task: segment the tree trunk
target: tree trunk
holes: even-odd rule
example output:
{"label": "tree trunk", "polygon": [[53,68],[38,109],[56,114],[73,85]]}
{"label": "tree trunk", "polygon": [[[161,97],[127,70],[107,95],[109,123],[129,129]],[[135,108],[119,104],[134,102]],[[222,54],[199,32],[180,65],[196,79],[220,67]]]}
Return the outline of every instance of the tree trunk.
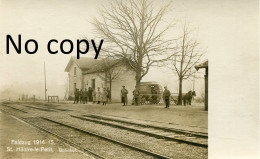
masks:
{"label": "tree trunk", "polygon": [[[141,76],[141,71],[137,70],[139,71],[136,71],[136,91],[139,91],[140,90]],[[137,104],[138,106],[140,102],[140,98],[138,98]]]}
{"label": "tree trunk", "polygon": [[178,105],[182,105],[182,79],[183,81],[182,77],[180,77],[179,82],[179,92],[178,101]]}
{"label": "tree trunk", "polygon": [[113,101],[112,100],[112,80],[111,73],[109,77],[109,81],[110,89],[109,87],[110,91],[109,89],[110,93],[110,100],[109,98],[110,101],[109,102]]}

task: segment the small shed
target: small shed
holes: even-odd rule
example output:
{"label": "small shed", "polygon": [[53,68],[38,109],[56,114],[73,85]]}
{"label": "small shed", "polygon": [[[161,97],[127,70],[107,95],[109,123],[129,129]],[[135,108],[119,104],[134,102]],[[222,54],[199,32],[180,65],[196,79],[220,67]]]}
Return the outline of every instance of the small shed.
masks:
{"label": "small shed", "polygon": [[206,61],[200,64],[195,66],[195,68],[197,71],[202,68],[205,68],[205,76],[204,74],[205,82],[205,110],[208,111],[208,60],[206,60]]}

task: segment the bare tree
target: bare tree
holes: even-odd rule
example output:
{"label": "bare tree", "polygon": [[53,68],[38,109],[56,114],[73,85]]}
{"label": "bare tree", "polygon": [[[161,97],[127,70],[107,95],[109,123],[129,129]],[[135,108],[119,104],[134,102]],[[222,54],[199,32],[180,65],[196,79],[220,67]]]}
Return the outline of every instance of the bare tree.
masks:
{"label": "bare tree", "polygon": [[112,86],[112,82],[117,79],[119,78],[119,76],[122,72],[122,65],[126,65],[120,60],[115,60],[107,58],[103,59],[102,60],[102,65],[98,65],[95,69],[98,76],[104,81],[105,81],[105,89],[107,86],[106,84],[109,83],[110,93],[110,98],[112,98],[112,92],[111,94]]}
{"label": "bare tree", "polygon": [[174,56],[171,57],[170,60],[171,65],[169,65],[169,68],[173,70],[178,76],[179,80],[179,88],[178,105],[182,105],[182,87],[183,81],[187,79],[192,75],[193,75],[195,70],[194,66],[198,63],[205,52],[200,48],[196,38],[193,38],[192,35],[193,30],[188,26],[186,22],[185,22],[182,29],[181,35],[180,39],[175,41],[175,47]]}
{"label": "bare tree", "polygon": [[148,72],[151,66],[158,64],[159,62],[166,61],[168,57],[167,53],[173,48],[169,47],[172,45],[174,40],[166,40],[165,35],[173,25],[173,24],[166,22],[170,19],[165,20],[165,16],[169,10],[170,4],[165,5],[157,8],[153,7],[154,2],[149,0],[130,0],[126,1],[122,0],[113,0],[108,7],[103,7],[100,12],[100,19],[95,18],[93,23],[96,29],[96,33],[102,38],[103,38],[106,44],[105,48],[103,50],[110,56],[114,58],[121,59],[125,59],[128,64],[135,70],[136,76],[136,86],[138,90],[142,79]]}

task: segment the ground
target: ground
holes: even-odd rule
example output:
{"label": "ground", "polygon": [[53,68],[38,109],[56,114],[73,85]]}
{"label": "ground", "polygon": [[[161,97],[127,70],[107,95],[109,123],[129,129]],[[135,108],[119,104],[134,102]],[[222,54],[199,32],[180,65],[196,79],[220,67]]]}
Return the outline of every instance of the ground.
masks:
{"label": "ground", "polygon": [[204,107],[203,103],[197,103],[187,106],[175,106],[177,105],[172,106],[168,109],[164,108],[164,106],[153,105],[131,106],[133,105],[127,106],[123,106],[118,103],[114,104],[107,104],[106,106],[95,104],[68,104],[64,105],[64,108],[71,109],[78,113],[87,114],[99,114],[113,116],[128,118],[129,119],[146,120],[158,122],[159,123],[152,123],[172,127],[177,127],[182,129],[186,129],[192,131],[199,131],[207,133],[208,127],[208,112],[204,111]]}
{"label": "ground", "polygon": [[[43,116],[62,119],[64,117],[71,115],[97,114],[114,118],[141,123],[146,123],[150,125],[160,126],[185,130],[206,133],[208,132],[208,112],[204,110],[203,104],[193,103],[192,106],[179,106],[173,105],[168,109],[161,105],[151,105],[131,106],[133,105],[124,106],[120,103],[108,104],[104,106],[100,104],[94,104],[90,103],[86,104],[74,104],[71,102],[63,102],[59,103],[54,103],[54,107],[62,109],[68,109],[72,111],[61,111],[59,115],[55,112],[46,112],[32,109],[33,115],[31,116]],[[1,126],[0,129],[1,130],[0,137],[1,149],[0,158],[47,158],[90,158],[89,156],[80,152],[72,153],[59,153],[57,148],[63,148],[70,149],[70,146],[62,142],[56,138],[39,130],[38,130],[26,123],[14,117],[8,115],[0,111]],[[13,152],[7,152],[7,147],[17,148],[20,145],[13,145],[10,140],[21,140],[25,141],[42,140],[48,141],[53,139],[55,146],[46,144],[44,145],[31,145],[27,147],[52,147],[55,152],[42,152],[46,155],[40,155],[36,152],[31,153],[21,152],[17,153]],[[21,109],[26,107],[20,106],[15,107]],[[42,105],[34,104],[39,107]],[[22,147],[26,147],[26,145],[21,145]]]}
{"label": "ground", "polygon": [[[47,159],[45,158],[54,159],[60,158],[64,159],[68,159],[75,158],[79,159],[92,158],[87,155],[80,152],[70,153],[65,152],[60,154],[58,148],[67,149],[72,148],[68,145],[59,141],[59,140],[52,136],[41,131],[36,129],[28,124],[16,118],[10,116],[1,112],[0,113],[0,121],[1,125],[0,130],[0,141],[1,145],[0,152],[0,158],[3,159]],[[25,148],[45,148],[46,151],[38,152],[20,152],[23,150],[16,150],[20,147]],[[33,140],[49,141],[53,140],[54,146],[48,143],[42,144],[33,144]],[[49,147],[53,148],[53,152],[51,151],[47,151]],[[23,141],[17,144],[13,141],[19,141]],[[21,151],[17,154],[16,151]],[[27,144],[23,144],[23,142]]]}

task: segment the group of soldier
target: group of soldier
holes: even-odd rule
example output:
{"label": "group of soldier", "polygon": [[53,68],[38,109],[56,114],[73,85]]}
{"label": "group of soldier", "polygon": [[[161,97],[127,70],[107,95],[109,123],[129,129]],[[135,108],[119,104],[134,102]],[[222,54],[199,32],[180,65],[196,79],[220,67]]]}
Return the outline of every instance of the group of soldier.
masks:
{"label": "group of soldier", "polygon": [[[103,88],[103,90],[101,93],[99,86],[97,90],[98,91],[96,91],[90,87],[89,88],[89,89],[82,90],[76,89],[74,93],[75,97],[74,101],[74,105],[76,103],[87,104],[87,102],[93,102],[93,104],[97,103],[98,104],[102,103],[100,104],[107,105],[105,104],[111,102],[111,92],[109,88]],[[165,102],[166,106],[165,108],[169,108],[170,104],[170,98],[171,94],[165,85],[165,89],[163,93],[163,98]],[[123,106],[126,106],[128,101],[127,102],[127,98],[128,90],[124,87],[126,86],[121,86],[123,87],[121,90],[121,101],[123,104]],[[133,105],[139,105],[140,103],[140,94],[137,88],[135,88],[135,89],[133,92]],[[151,98],[152,98],[152,103],[156,104],[158,102],[157,98],[158,98],[157,94],[158,94],[157,90],[153,89],[151,91],[152,95],[153,94]]]}
{"label": "group of soldier", "polygon": [[76,88],[74,94],[75,95],[74,104],[77,103],[83,104],[87,104],[89,102],[93,102],[93,104],[97,103],[98,104],[102,103],[101,104],[105,105],[110,102],[111,102],[111,93],[109,88],[103,88],[103,90],[101,93],[99,86],[96,92],[96,90],[89,87],[88,91],[85,87],[85,90],[80,90]]}

